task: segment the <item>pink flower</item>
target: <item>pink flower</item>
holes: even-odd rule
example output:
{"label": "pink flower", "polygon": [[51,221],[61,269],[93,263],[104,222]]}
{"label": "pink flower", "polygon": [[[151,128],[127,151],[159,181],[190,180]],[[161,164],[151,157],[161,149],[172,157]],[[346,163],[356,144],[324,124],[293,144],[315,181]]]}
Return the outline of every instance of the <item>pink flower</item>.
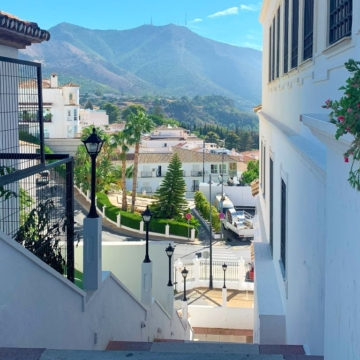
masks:
{"label": "pink flower", "polygon": [[350,109],[349,107],[347,110],[348,113],[351,113],[352,111],[351,107]]}
{"label": "pink flower", "polygon": [[360,103],[359,104],[358,102],[357,107],[360,108]]}
{"label": "pink flower", "polygon": [[344,157],[344,162],[349,162],[349,158],[348,157]]}
{"label": "pink flower", "polygon": [[331,100],[329,99],[328,98],[325,102],[326,105],[329,105]]}
{"label": "pink flower", "polygon": [[338,116],[338,121],[342,123],[343,123],[345,119],[344,116]]}

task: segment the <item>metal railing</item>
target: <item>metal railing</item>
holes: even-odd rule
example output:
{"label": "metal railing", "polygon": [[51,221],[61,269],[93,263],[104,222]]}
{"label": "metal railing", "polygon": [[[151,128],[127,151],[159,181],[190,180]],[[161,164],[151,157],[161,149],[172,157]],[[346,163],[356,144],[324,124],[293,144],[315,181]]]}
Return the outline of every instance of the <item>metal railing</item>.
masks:
{"label": "metal railing", "polygon": [[202,172],[204,171],[191,171],[191,176],[202,177],[204,172],[205,175],[208,175],[208,171]]}
{"label": "metal railing", "polygon": [[[188,269],[188,274],[186,280],[187,281],[193,281],[195,280],[194,269],[194,264],[192,263],[188,264],[184,264],[184,268],[185,266],[187,271]],[[179,280],[178,281],[182,283],[184,282],[184,278],[182,277],[181,273],[176,275],[174,271],[174,282],[176,282],[176,276]]]}
{"label": "metal railing", "polygon": [[146,193],[152,193],[152,188],[150,187],[141,187],[141,192],[146,191]]}
{"label": "metal railing", "polygon": [[[233,281],[239,281],[239,262],[226,262],[227,267],[226,274],[226,280]],[[223,262],[212,261],[212,265],[213,279],[215,281],[219,281],[223,280],[224,276],[224,272],[222,268]],[[200,280],[208,280],[209,276],[210,261],[205,260],[201,260],[200,265]]]}
{"label": "metal railing", "polygon": [[[8,157],[0,159],[0,167],[13,171],[18,171],[35,166],[39,166],[40,163],[44,164],[43,119],[41,78],[41,64],[20,60],[0,57],[0,83],[1,87],[0,94],[0,153],[7,154]],[[38,146],[28,140],[33,139],[34,134],[39,134],[40,141]],[[31,159],[29,159],[18,156],[24,153],[30,153],[34,155]],[[0,176],[8,176],[3,171]]]}
{"label": "metal railing", "polygon": [[152,177],[152,172],[141,172],[141,177]]}
{"label": "metal railing", "polygon": [[[44,164],[41,171],[35,168],[19,172],[12,172],[6,177],[0,177],[0,204],[0,229],[62,275],[66,276],[70,281],[74,282],[74,243],[75,239],[74,226],[74,203],[73,180],[73,158],[66,155],[46,154],[47,164]],[[24,159],[36,159],[36,154],[22,154]],[[0,160],[6,160],[9,154],[0,153]]]}

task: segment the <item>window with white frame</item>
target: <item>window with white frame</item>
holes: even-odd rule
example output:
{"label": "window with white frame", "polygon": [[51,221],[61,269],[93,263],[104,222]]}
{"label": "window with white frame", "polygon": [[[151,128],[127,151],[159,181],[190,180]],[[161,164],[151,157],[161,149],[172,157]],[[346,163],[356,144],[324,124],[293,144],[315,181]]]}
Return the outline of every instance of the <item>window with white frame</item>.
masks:
{"label": "window with white frame", "polygon": [[261,157],[260,161],[261,165],[261,185],[263,197],[265,198],[265,191],[266,173],[266,147],[265,142],[261,141]]}
{"label": "window with white frame", "polygon": [[292,5],[292,31],[291,52],[291,68],[294,68],[298,66],[298,46],[299,14],[299,0],[293,0]]}
{"label": "window with white frame", "polygon": [[211,174],[217,174],[218,172],[218,165],[216,164],[211,164]]}
{"label": "window with white frame", "polygon": [[226,174],[227,172],[227,165],[225,164],[220,164],[219,167],[220,174]]}
{"label": "window with white frame", "polygon": [[280,221],[281,219],[280,228],[280,259],[283,267],[284,273],[286,270],[286,240],[287,218],[287,200],[286,185],[285,181],[281,178],[281,214]]}
{"label": "window with white frame", "polygon": [[336,42],[342,38],[351,35],[352,22],[353,4],[353,0],[330,0],[330,7],[329,16],[330,14],[329,23],[329,43],[332,44]]}
{"label": "window with white frame", "polygon": [[303,40],[303,60],[307,59],[312,58],[313,52],[313,40],[314,18],[314,0],[304,0],[304,17]]}
{"label": "window with white frame", "polygon": [[289,0],[284,0],[284,23],[283,27],[284,35],[284,43],[283,52],[284,50],[283,57],[283,72],[285,75],[288,71],[289,48],[288,46],[289,40]]}
{"label": "window with white frame", "polygon": [[74,109],[73,113],[74,111],[74,120],[77,120],[77,109]]}

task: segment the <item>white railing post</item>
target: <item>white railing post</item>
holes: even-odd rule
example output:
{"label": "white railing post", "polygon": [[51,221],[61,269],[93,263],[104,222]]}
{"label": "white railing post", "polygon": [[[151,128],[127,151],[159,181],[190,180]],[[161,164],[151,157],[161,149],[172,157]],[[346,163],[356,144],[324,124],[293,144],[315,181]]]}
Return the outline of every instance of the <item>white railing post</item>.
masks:
{"label": "white railing post", "polygon": [[166,224],[165,229],[165,237],[169,238],[167,237],[169,237],[169,233],[170,227],[168,224]]}
{"label": "white railing post", "polygon": [[242,287],[245,281],[245,273],[246,275],[245,266],[245,261],[241,256],[241,259],[239,261],[239,274],[238,285],[239,283],[238,289],[240,290]]}
{"label": "white railing post", "polygon": [[181,281],[183,278],[181,274],[181,272],[183,268],[183,264],[179,258],[176,262],[175,264],[176,278],[176,291],[178,292],[182,291],[183,286],[182,285]]}
{"label": "white railing post", "polygon": [[195,240],[195,233],[196,231],[193,227],[191,230],[191,240]]}
{"label": "white railing post", "polygon": [[139,231],[142,235],[144,232],[144,221],[140,221],[140,227]]}
{"label": "white railing post", "polygon": [[90,190],[87,190],[86,197],[87,201],[90,201]]}
{"label": "white railing post", "polygon": [[117,226],[120,227],[121,227],[121,215],[119,212],[117,215]]}
{"label": "white railing post", "polygon": [[222,288],[222,307],[227,307],[227,288]]}
{"label": "white railing post", "polygon": [[193,271],[194,279],[193,288],[199,287],[200,275],[200,261],[198,257],[196,256],[193,260],[194,265],[193,267]]}
{"label": "white railing post", "polygon": [[103,205],[103,209],[102,212],[104,219],[106,217],[105,213],[106,207],[106,205]]}

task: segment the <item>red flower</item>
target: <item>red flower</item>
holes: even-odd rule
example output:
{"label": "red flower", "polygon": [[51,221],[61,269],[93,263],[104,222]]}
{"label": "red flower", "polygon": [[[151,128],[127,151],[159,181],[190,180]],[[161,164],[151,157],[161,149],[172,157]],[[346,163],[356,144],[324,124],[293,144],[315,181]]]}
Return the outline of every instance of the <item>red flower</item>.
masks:
{"label": "red flower", "polygon": [[349,162],[349,158],[348,157],[344,157],[344,160],[345,162]]}
{"label": "red flower", "polygon": [[345,119],[344,116],[338,116],[338,121],[342,123],[343,123]]}

